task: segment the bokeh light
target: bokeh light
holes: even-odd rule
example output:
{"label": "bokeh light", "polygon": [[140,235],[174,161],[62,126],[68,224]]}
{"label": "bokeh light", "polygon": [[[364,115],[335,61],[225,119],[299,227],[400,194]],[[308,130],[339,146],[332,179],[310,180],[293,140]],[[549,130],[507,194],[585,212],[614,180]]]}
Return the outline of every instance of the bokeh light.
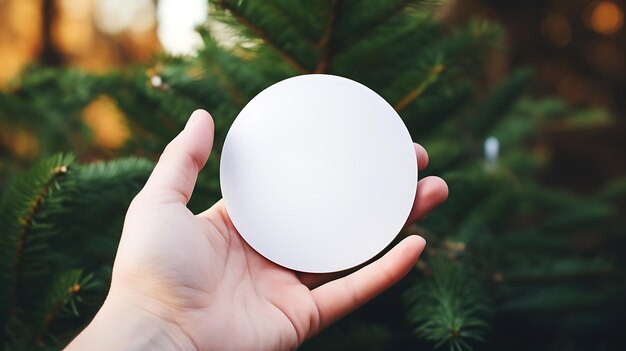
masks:
{"label": "bokeh light", "polygon": [[195,27],[205,22],[208,11],[208,2],[205,0],[160,0],[158,3],[157,13],[158,23],[158,36],[163,47],[167,51],[173,54],[180,54],[187,55],[191,54],[201,45],[202,41],[200,35],[195,31]]}
{"label": "bokeh light", "polygon": [[95,4],[94,17],[97,26],[104,32],[110,34],[117,34],[128,29],[135,32],[141,32],[151,29],[156,22],[154,4],[152,0],[97,0]]}
{"label": "bokeh light", "polygon": [[59,13],[53,28],[54,37],[56,46],[65,53],[70,54],[78,54],[82,52],[92,44],[95,34],[91,21],[91,4],[87,1],[79,1],[63,0],[58,3]]}
{"label": "bokeh light", "polygon": [[557,47],[561,48],[567,45],[571,41],[572,37],[572,29],[567,17],[562,14],[558,13],[554,13],[545,18],[542,22],[541,27],[544,36]]}
{"label": "bokeh light", "polygon": [[7,1],[0,0],[0,89],[6,85],[9,80],[17,74],[35,57],[36,57],[41,49],[41,22],[40,1],[33,0]]}
{"label": "bokeh light", "polygon": [[612,34],[620,30],[623,24],[624,16],[623,11],[614,1],[599,1],[601,2],[596,2],[590,5],[587,11],[586,18],[587,25],[597,32],[604,35]]}
{"label": "bokeh light", "polygon": [[126,123],[126,118],[121,110],[117,106],[114,100],[107,96],[100,96],[84,108],[83,113],[83,120],[90,129],[92,133],[94,143],[98,146],[105,149],[112,149],[120,147],[127,141],[130,136],[130,131]]}

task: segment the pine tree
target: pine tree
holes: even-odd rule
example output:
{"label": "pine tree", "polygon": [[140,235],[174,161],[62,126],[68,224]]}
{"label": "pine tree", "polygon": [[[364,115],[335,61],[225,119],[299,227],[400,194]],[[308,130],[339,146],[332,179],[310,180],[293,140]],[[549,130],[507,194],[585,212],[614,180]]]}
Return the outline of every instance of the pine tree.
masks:
{"label": "pine tree", "polygon": [[[411,276],[386,294],[305,345],[304,349],[404,349],[433,346],[462,351],[474,347],[499,349],[554,348],[584,349],[598,345],[610,348],[625,337],[610,333],[623,319],[624,305],[619,302],[626,291],[619,248],[624,242],[624,217],[618,215],[626,192],[626,182],[620,180],[597,193],[583,197],[542,185],[537,177],[550,159],[538,149],[537,135],[544,127],[583,128],[611,121],[604,111],[575,109],[555,100],[540,100],[524,97],[524,88],[533,73],[523,69],[514,72],[490,92],[480,83],[488,54],[502,46],[500,27],[482,20],[472,20],[459,28],[448,28],[433,16],[434,6],[427,0],[388,0],[248,1],[222,0],[211,3],[208,23],[198,29],[204,44],[193,57],[158,56],[148,67],[132,67],[100,76],[67,69],[32,67],[0,95],[0,126],[10,131],[24,129],[38,137],[42,160],[23,173],[12,172],[27,162],[9,156],[0,162],[0,181],[4,182],[0,219],[0,334],[4,349],[57,348],[67,342],[93,315],[104,298],[125,209],[149,173],[161,149],[182,128],[189,113],[199,106],[211,111],[216,123],[215,151],[200,176],[190,207],[195,212],[205,209],[220,197],[218,178],[219,153],[228,128],[245,103],[270,84],[297,74],[324,73],[341,75],[363,83],[382,95],[401,115],[414,139],[428,149],[431,161],[427,174],[439,174],[451,185],[448,203],[399,236],[417,232],[428,239],[428,248]],[[126,117],[133,136],[122,149],[105,152],[94,147],[80,115],[89,103],[104,96],[113,100]],[[215,28],[218,21],[234,34],[234,42],[224,42]],[[485,160],[483,147],[490,135],[499,146]],[[94,163],[76,163],[73,153],[83,162],[102,157],[119,159]],[[591,335],[596,337],[591,344],[580,341]]]}

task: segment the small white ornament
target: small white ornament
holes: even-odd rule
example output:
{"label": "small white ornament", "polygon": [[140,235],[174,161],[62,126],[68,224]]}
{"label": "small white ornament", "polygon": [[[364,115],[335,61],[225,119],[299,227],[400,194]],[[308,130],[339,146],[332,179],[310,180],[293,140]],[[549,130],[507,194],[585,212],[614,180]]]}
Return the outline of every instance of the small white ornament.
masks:
{"label": "small white ornament", "polygon": [[394,239],[405,223],[413,204],[417,185],[417,162],[412,140],[404,124],[393,108],[380,96],[360,83],[339,76],[312,74],[287,79],[271,86],[252,99],[238,115],[227,135],[221,157],[220,172],[221,186],[226,208],[236,228],[251,247],[273,262],[294,270],[317,273],[339,271],[361,264],[380,252]]}

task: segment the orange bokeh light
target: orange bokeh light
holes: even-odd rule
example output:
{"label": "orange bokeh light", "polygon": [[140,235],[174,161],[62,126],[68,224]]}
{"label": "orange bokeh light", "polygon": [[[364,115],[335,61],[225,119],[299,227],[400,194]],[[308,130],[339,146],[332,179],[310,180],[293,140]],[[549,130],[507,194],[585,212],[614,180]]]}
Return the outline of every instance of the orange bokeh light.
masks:
{"label": "orange bokeh light", "polygon": [[592,4],[589,22],[590,27],[596,32],[607,35],[614,33],[621,29],[623,24],[624,16],[622,9],[615,3],[611,1],[601,1],[594,4]]}
{"label": "orange bokeh light", "polygon": [[4,88],[9,80],[21,71],[25,65],[33,59],[39,53],[41,42],[40,38],[41,26],[41,14],[39,11],[41,4],[41,0],[18,0],[13,1],[0,1],[0,89]]}
{"label": "orange bokeh light", "polygon": [[100,96],[83,109],[83,120],[91,130],[96,145],[102,148],[109,149],[114,149],[122,146],[127,141],[130,136],[130,131],[126,123],[126,118],[122,111],[117,106],[114,100],[107,96]]}

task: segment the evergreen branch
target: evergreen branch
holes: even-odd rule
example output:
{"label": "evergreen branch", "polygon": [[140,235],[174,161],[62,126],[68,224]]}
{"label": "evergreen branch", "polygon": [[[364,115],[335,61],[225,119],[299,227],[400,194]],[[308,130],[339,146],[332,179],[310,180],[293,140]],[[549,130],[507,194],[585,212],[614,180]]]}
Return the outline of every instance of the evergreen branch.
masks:
{"label": "evergreen branch", "polygon": [[466,78],[478,78],[484,71],[485,59],[489,53],[500,48],[500,41],[502,37],[502,32],[501,27],[488,21],[474,18],[470,18],[464,26],[454,29],[445,39],[433,44],[433,48],[441,53],[445,59],[444,63],[456,73],[467,74]]}
{"label": "evergreen branch", "polygon": [[[37,314],[40,320],[38,322],[40,325],[35,335],[32,340],[36,346],[41,345],[45,336],[54,320],[58,317],[63,310],[70,302],[75,297],[86,288],[90,288],[91,274],[82,279],[82,270],[73,270],[59,276],[46,290],[50,292],[40,305]],[[74,305],[72,309],[76,315],[75,306]]]}
{"label": "evergreen branch", "polygon": [[[102,281],[94,282],[88,276],[81,280],[79,274],[68,272],[52,282],[36,269],[43,264],[48,265],[44,271],[48,275],[63,267],[92,267],[113,261],[113,254],[108,255],[103,259],[95,258],[87,242],[104,252],[110,249],[113,253],[118,240],[118,235],[105,235],[107,229],[113,226],[117,228],[110,232],[118,233],[124,210],[153,167],[151,162],[144,159],[128,158],[85,165],[73,164],[69,171],[70,157],[56,156],[45,161],[19,177],[10,189],[0,212],[0,228],[9,229],[0,236],[1,277],[0,288],[3,301],[10,302],[2,310],[0,325],[28,325],[6,333],[14,333],[16,340],[23,340],[28,346],[48,341],[48,330],[55,329],[52,324],[67,311],[72,310],[77,316],[77,303],[84,302],[77,292],[96,286],[103,286]],[[98,235],[85,235],[99,218],[107,218],[107,224],[99,226]],[[106,292],[99,289],[91,293],[99,297]],[[63,233],[55,230],[63,225]],[[21,246],[21,254],[17,254],[17,246]],[[70,244],[66,238],[73,237]],[[28,311],[35,306],[35,312]],[[63,180],[58,180],[64,173]],[[70,318],[75,322],[80,319]],[[2,324],[6,318],[8,323]]]}
{"label": "evergreen branch", "polygon": [[355,36],[356,40],[352,42],[343,45],[342,50],[344,51],[348,49],[360,41],[360,40],[367,39],[373,31],[377,29],[383,25],[389,20],[397,15],[409,6],[415,0],[403,0],[398,3],[387,12],[378,18],[375,22],[365,28],[367,29],[361,33],[357,36]]}
{"label": "evergreen branch", "polygon": [[535,284],[527,286],[515,286],[515,289],[505,290],[503,295],[504,299],[498,309],[506,312],[537,313],[549,311],[551,315],[558,313],[572,313],[573,311],[592,310],[597,312],[599,307],[615,306],[614,302],[619,301],[623,301],[623,290],[614,288],[614,282],[619,281],[624,275],[611,278],[611,283],[607,285],[603,284],[594,285],[593,289],[579,285],[563,283],[564,284]]}
{"label": "evergreen branch", "polygon": [[[342,50],[342,45],[339,40],[339,26],[335,38],[337,48],[333,60],[333,68],[344,75],[354,77],[369,86],[387,86],[391,80],[398,79],[398,72],[403,72],[431,66],[432,57],[439,56],[439,51],[429,49],[433,42],[440,40],[441,26],[425,15],[415,14],[394,17],[384,26],[374,31],[367,37],[359,41],[346,50]],[[425,51],[429,55],[423,55]],[[395,101],[396,97],[390,100]]]}
{"label": "evergreen branch", "polygon": [[246,100],[243,96],[229,80],[227,76],[219,65],[213,62],[209,62],[208,66],[211,71],[217,78],[222,85],[233,99],[236,104],[242,108],[246,105]]}
{"label": "evergreen branch", "polygon": [[521,263],[516,263],[509,269],[502,273],[501,279],[509,283],[519,284],[526,283],[549,283],[570,282],[575,279],[592,278],[600,276],[608,276],[615,273],[615,268],[612,261],[605,257],[583,258],[574,257],[554,258],[552,254],[549,259],[539,259],[527,258],[523,259]]}
{"label": "evergreen branch", "polygon": [[532,72],[527,69],[519,69],[508,77],[492,92],[490,96],[480,109],[475,118],[475,122],[472,129],[473,134],[478,137],[484,137],[487,132],[502,118],[506,115],[506,113],[517,99],[525,87],[527,82],[531,76]]}
{"label": "evergreen branch", "polygon": [[[19,293],[21,282],[23,259],[27,238],[32,226],[34,220],[44,200],[49,193],[51,188],[61,176],[67,173],[68,167],[72,160],[71,158],[53,167],[48,174],[48,179],[43,183],[35,197],[30,203],[30,206],[24,215],[18,217],[18,223],[22,227],[17,239],[16,257],[13,264],[12,283],[12,291],[10,294],[10,313],[13,317],[17,310],[17,300]],[[58,156],[59,161],[63,161],[63,157]]]}
{"label": "evergreen branch", "polygon": [[333,34],[334,34],[335,25],[338,15],[338,0],[333,0],[328,18],[328,22],[324,34],[317,45],[322,49],[320,60],[315,70],[315,73],[323,73],[327,72],[331,64],[332,58],[332,45],[331,43]]}
{"label": "evergreen branch", "polygon": [[447,344],[450,350],[467,350],[471,349],[468,343],[469,339],[482,340],[488,325],[484,318],[488,313],[489,308],[483,292],[475,277],[457,261],[452,261],[442,258],[436,258],[432,263],[432,276],[412,286],[406,293],[405,297],[410,306],[409,319],[415,326],[414,330],[417,335],[434,342],[436,347]]}
{"label": "evergreen branch", "polygon": [[[127,157],[105,162],[97,162],[86,164],[77,164],[67,178],[73,182],[72,188],[65,191],[68,197],[63,203],[64,208],[75,216],[69,223],[63,225],[63,231],[65,236],[73,238],[74,248],[57,241],[57,250],[64,255],[73,255],[75,251],[79,250],[83,256],[82,260],[93,262],[97,264],[108,264],[113,261],[118,244],[120,231],[125,213],[126,208],[145,182],[154,167],[154,163],[144,158]],[[98,235],[84,235],[83,233],[92,231],[93,223],[100,223],[102,218],[107,218],[106,223],[102,223],[98,229]],[[57,219],[56,216],[50,220],[62,221],[65,216]]]}
{"label": "evergreen branch", "polygon": [[[213,74],[229,94],[237,105],[241,107],[245,106],[246,100],[241,93],[237,90],[235,86],[229,79],[227,75],[219,64],[216,63],[216,60],[206,60],[208,67]],[[209,46],[211,50],[218,50],[209,33],[207,31],[203,36],[205,44],[205,47],[209,48]]]}
{"label": "evergreen branch", "polygon": [[[267,13],[271,14],[271,18],[276,19],[278,23],[283,23],[284,26],[297,32],[301,36],[301,40],[308,45],[315,48],[315,43],[319,41],[320,33],[323,32],[323,24],[321,24],[321,11],[319,11],[313,6],[303,10],[303,6],[294,6],[294,1],[290,0],[275,0],[271,1],[263,2],[263,5],[267,6]],[[307,5],[314,5],[309,2]],[[300,4],[304,4],[302,1]]]}
{"label": "evergreen branch", "polygon": [[429,72],[425,79],[414,89],[410,91],[405,95],[394,105],[394,109],[399,113],[403,110],[424,93],[425,90],[435,82],[436,82],[440,74],[445,71],[445,67],[443,64],[437,63]]}
{"label": "evergreen branch", "polygon": [[271,47],[291,66],[298,72],[302,74],[310,73],[306,68],[305,68],[290,54],[277,45],[262,29],[255,25],[246,18],[245,18],[241,12],[237,11],[237,8],[224,0],[219,1],[220,6],[229,11],[235,19],[245,27],[254,33],[262,40]]}

